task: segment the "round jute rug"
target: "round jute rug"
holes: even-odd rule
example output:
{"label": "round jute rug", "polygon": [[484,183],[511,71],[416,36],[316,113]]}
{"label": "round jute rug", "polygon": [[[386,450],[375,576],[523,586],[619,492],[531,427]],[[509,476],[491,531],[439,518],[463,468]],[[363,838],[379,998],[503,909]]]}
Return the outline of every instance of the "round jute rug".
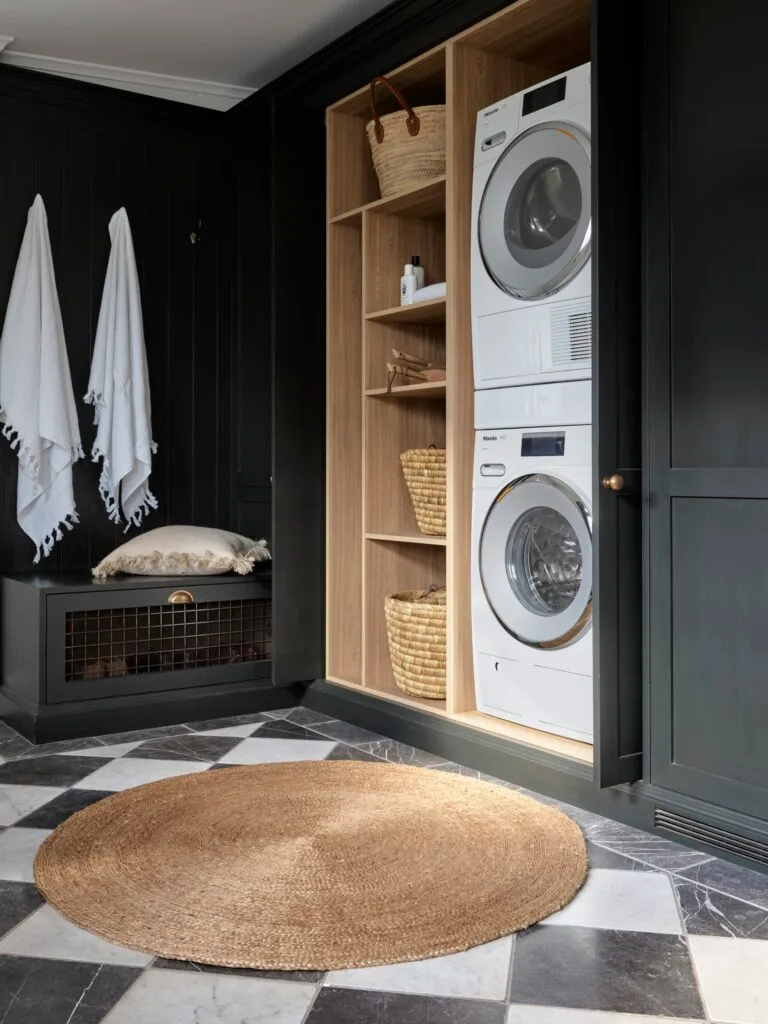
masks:
{"label": "round jute rug", "polygon": [[584,881],[587,865],[584,840],[578,826],[562,813],[503,787],[440,771],[383,763],[328,761],[244,766],[172,778],[112,795],[73,815],[45,840],[35,860],[35,881],[48,902],[74,923],[110,941],[159,956],[224,966],[278,970],[330,970],[415,960],[459,951],[530,926],[568,903]]}

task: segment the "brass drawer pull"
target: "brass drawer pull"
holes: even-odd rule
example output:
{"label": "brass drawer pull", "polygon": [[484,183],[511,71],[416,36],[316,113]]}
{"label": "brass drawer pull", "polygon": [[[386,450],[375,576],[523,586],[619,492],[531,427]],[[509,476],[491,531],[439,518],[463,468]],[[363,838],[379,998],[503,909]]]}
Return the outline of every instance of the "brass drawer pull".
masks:
{"label": "brass drawer pull", "polygon": [[168,603],[174,605],[181,605],[194,603],[194,597],[188,590],[176,590],[168,596]]}

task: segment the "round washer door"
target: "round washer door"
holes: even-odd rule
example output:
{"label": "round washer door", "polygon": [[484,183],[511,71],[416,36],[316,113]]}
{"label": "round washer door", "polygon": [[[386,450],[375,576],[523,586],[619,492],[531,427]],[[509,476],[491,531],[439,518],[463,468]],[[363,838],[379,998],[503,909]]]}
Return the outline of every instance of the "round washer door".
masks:
{"label": "round washer door", "polygon": [[479,247],[488,273],[500,288],[517,299],[536,300],[554,293],[566,285],[585,265],[591,253],[591,148],[589,136],[582,130],[570,124],[546,121],[522,133],[502,153],[489,178],[481,202],[478,221]]}
{"label": "round washer door", "polygon": [[589,628],[592,608],[592,543],[590,510],[576,492],[561,480],[542,474],[531,474],[517,479],[501,490],[490,509],[484,523],[480,539],[479,562],[481,580],[489,605],[503,627],[520,642],[533,647],[556,648],[572,643]]}

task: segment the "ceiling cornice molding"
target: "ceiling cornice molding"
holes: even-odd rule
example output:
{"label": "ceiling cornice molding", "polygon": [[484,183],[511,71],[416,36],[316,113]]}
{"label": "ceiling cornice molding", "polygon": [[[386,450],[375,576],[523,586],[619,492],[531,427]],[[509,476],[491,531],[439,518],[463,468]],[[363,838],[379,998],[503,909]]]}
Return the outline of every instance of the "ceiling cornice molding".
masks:
{"label": "ceiling cornice molding", "polygon": [[142,94],[222,111],[226,110],[252,95],[255,90],[239,86],[193,79],[27,53],[4,49],[5,45],[14,40],[0,36],[0,63],[24,69]]}

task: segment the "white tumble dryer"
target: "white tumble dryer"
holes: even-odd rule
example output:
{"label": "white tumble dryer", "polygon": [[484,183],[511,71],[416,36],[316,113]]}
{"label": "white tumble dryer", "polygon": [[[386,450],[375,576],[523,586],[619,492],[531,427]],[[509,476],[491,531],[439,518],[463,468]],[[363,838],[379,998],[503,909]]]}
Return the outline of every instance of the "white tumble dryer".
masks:
{"label": "white tumble dryer", "polygon": [[592,741],[592,557],[590,384],[589,380],[486,391],[476,394],[476,438],[473,489],[471,590],[475,683],[478,709],[491,715],[581,741]]}
{"label": "white tumble dryer", "polygon": [[474,369],[476,389],[591,377],[592,320],[591,307],[591,223],[590,64],[585,64],[478,112],[473,177],[471,276]]}

